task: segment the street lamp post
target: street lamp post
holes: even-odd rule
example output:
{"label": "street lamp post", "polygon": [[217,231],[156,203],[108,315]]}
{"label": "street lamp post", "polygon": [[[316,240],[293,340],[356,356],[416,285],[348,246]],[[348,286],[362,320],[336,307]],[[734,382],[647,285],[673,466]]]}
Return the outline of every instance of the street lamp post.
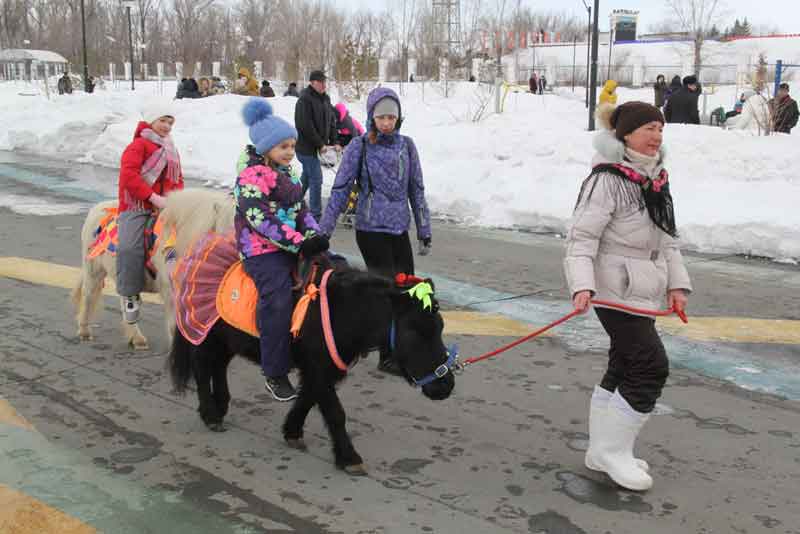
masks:
{"label": "street lamp post", "polygon": [[83,69],[84,87],[84,91],[88,93],[89,78],[88,63],[87,55],[86,36],[85,20],[84,7],[84,0],[81,0],[80,9],[81,7],[82,44]]}
{"label": "street lamp post", "polygon": [[592,36],[591,57],[592,64],[591,66],[590,85],[589,108],[589,131],[595,131],[595,119],[594,115],[596,103],[598,54],[599,28],[599,0],[594,0],[594,15]]}
{"label": "street lamp post", "polygon": [[586,0],[582,0],[587,10],[588,17],[587,30],[587,63],[586,61],[587,69],[586,92],[585,104],[588,109],[589,106],[589,81],[590,75],[589,71],[590,65],[590,55],[592,36],[592,7],[587,4]]}
{"label": "street lamp post", "polygon": [[135,0],[122,0],[122,5],[126,8],[127,12],[128,23],[129,31],[129,61],[131,65],[131,91],[135,90],[134,74],[135,70],[134,60],[132,31],[131,10],[135,5]]}

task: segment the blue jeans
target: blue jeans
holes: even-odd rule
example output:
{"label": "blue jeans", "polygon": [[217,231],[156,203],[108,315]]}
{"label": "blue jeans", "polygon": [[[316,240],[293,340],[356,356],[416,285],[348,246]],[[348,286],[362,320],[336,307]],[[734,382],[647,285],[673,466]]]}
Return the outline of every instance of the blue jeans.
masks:
{"label": "blue jeans", "polygon": [[301,180],[303,187],[303,193],[310,190],[309,197],[309,208],[316,221],[321,221],[322,209],[321,201],[323,176],[320,162],[316,154],[308,155],[297,153],[297,157],[303,167],[303,171],[301,176]]}
{"label": "blue jeans", "polygon": [[243,263],[246,273],[253,279],[259,294],[256,317],[257,324],[260,334],[260,353],[262,370],[265,376],[274,377],[286,375],[290,368],[290,325],[293,308],[292,281],[292,271],[297,261],[296,256],[287,252],[280,251],[247,258]]}

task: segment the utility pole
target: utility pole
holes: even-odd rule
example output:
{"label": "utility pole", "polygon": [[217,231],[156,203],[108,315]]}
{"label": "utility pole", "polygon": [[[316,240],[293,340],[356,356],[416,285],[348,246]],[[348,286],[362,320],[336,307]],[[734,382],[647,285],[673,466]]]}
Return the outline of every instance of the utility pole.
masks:
{"label": "utility pole", "polygon": [[592,38],[592,7],[587,4],[586,0],[582,0],[587,10],[588,15],[587,32],[587,59],[586,63],[587,69],[586,87],[585,104],[588,109],[589,106],[589,100],[590,60],[590,54]]}
{"label": "utility pole", "polygon": [[127,15],[129,31],[129,61],[131,65],[131,91],[135,90],[135,86],[134,77],[135,69],[133,47],[132,27],[131,12],[131,8],[135,5],[135,0],[123,0],[123,5],[127,11]]}
{"label": "utility pole", "polygon": [[594,0],[594,11],[593,30],[591,52],[591,59],[592,63],[591,67],[590,84],[589,109],[589,131],[595,131],[595,109],[596,103],[597,81],[598,54],[599,26],[599,0]]}
{"label": "utility pole", "polygon": [[611,79],[612,55],[613,46],[614,40],[614,29],[612,25],[609,30],[609,54],[607,72],[607,80]]}
{"label": "utility pole", "polygon": [[82,44],[83,68],[84,87],[84,91],[88,93],[89,77],[88,65],[87,52],[86,39],[85,16],[84,0],[81,0],[80,9],[81,7]]}

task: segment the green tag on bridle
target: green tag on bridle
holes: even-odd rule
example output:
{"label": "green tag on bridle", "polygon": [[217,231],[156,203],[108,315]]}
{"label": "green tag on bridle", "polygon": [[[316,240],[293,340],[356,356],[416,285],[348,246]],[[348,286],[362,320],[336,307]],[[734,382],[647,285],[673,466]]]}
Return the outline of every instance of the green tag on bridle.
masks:
{"label": "green tag on bridle", "polygon": [[423,309],[432,309],[432,300],[431,298],[434,293],[433,287],[427,282],[420,282],[407,291],[410,296],[421,301],[423,305]]}

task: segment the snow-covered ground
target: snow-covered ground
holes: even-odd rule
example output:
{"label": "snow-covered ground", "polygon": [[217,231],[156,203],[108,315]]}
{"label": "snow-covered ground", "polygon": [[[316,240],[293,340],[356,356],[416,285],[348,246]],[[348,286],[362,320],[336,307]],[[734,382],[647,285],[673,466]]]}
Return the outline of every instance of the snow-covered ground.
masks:
{"label": "snow-covered ground", "polygon": [[[480,104],[478,84],[451,84],[454,95],[446,99],[434,84],[405,84],[403,98],[404,132],[414,138],[421,154],[429,202],[435,212],[470,224],[564,231],[580,184],[590,170],[592,134],[586,131],[587,116],[582,93],[560,88],[555,95],[508,94],[503,115],[488,114],[480,123],[471,120]],[[795,208],[800,194],[797,143],[793,136],[777,135],[761,138],[750,132],[733,132],[705,126],[669,125],[664,133],[681,237],[687,246],[701,251],[763,255],[781,259],[800,259],[800,211]],[[9,82],[0,84],[0,149],[20,151],[114,167],[133,132],[143,104],[154,97],[156,84],[138,84],[135,94],[123,89],[50,97],[20,95],[35,92],[31,86]],[[239,113],[245,99],[227,94],[206,99],[173,101],[177,121],[173,134],[180,151],[186,175],[226,186],[233,182],[235,161],[248,136]],[[708,110],[721,105],[730,110],[736,95],[735,87],[724,87],[708,97]],[[276,113],[292,121],[295,100],[291,98],[272,99]],[[652,102],[652,89],[620,90],[620,102],[639,99]],[[364,100],[349,105],[359,121],[365,118]],[[174,95],[174,84],[167,84],[163,94]],[[326,175],[327,188],[333,177]]]}

